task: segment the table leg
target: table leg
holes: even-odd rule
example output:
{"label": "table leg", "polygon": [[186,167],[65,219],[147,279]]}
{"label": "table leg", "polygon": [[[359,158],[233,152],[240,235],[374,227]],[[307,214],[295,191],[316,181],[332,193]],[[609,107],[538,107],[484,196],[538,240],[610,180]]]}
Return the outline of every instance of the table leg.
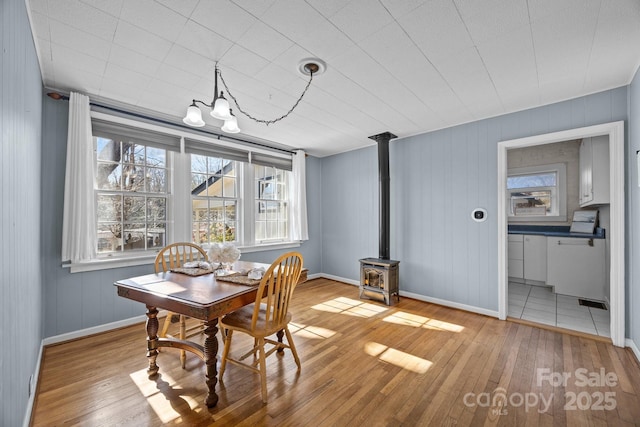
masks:
{"label": "table leg", "polygon": [[[278,342],[281,343],[283,342],[284,330],[279,330],[276,334]],[[277,353],[282,353],[284,352],[284,348],[280,347],[277,349]]]}
{"label": "table leg", "polygon": [[146,311],[147,319],[146,323],[147,343],[148,348],[146,356],[147,356],[149,362],[149,366],[147,370],[148,377],[152,378],[157,375],[159,368],[156,363],[156,359],[158,354],[158,337],[157,335],[159,327],[157,316],[158,311],[155,307],[147,305],[147,313]]}
{"label": "table leg", "polygon": [[204,349],[204,360],[206,367],[206,383],[208,387],[208,393],[204,403],[209,407],[212,407],[216,405],[218,401],[218,396],[215,391],[215,387],[217,383],[217,361],[218,343],[216,335],[218,329],[217,327],[218,319],[216,318],[205,322],[205,328],[204,332],[205,336]]}

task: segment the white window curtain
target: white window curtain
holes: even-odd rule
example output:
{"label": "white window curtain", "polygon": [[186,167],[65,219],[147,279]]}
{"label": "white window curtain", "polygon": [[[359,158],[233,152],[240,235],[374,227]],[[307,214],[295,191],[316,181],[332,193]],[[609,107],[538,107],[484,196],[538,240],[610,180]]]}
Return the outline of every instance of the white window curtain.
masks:
{"label": "white window curtain", "polygon": [[71,92],[69,102],[69,112],[64,201],[62,241],[62,261],[80,262],[89,260],[96,257],[96,220],[94,198],[94,172],[93,145],[89,99],[86,95]]}
{"label": "white window curtain", "polygon": [[291,223],[291,236],[292,240],[304,241],[309,239],[308,232],[307,207],[306,196],[306,153],[302,150],[296,150],[292,158],[292,173],[290,174],[292,178],[291,188],[292,188],[291,210],[292,214]]}

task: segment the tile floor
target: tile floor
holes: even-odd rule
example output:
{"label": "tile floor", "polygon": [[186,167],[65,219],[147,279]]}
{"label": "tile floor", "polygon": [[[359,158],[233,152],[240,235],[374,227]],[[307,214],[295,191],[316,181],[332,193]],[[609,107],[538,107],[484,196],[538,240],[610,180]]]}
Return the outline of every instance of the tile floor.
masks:
{"label": "tile floor", "polygon": [[592,334],[602,336],[610,337],[610,329],[609,310],[598,309],[579,305],[577,297],[562,295],[553,293],[549,287],[531,285],[509,282],[508,299],[508,316]]}

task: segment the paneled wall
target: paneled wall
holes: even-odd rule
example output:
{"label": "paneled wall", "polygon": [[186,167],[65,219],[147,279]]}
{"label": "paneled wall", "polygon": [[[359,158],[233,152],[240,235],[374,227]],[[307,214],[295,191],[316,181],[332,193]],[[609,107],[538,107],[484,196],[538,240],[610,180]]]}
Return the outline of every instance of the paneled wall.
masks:
{"label": "paneled wall", "polygon": [[[506,140],[614,121],[627,119],[627,87],[623,87],[568,101],[479,121],[420,135],[390,141],[391,202],[391,258],[400,260],[400,290],[418,297],[433,298],[490,311],[498,311],[497,246],[497,142]],[[325,158],[322,162],[323,224],[323,272],[355,281],[359,280],[358,259],[369,256],[377,256],[378,204],[376,146]],[[478,206],[488,210],[487,222],[477,223],[471,219],[471,211]]]}
{"label": "paneled wall", "polygon": [[40,163],[42,106],[41,101],[42,84],[24,0],[5,0],[0,3],[0,44],[2,48],[2,59],[0,63],[0,130],[1,140],[0,163],[0,275],[1,286],[0,317],[0,426],[18,426],[22,424],[29,397],[29,377],[34,373],[42,337],[42,311],[40,244],[40,202],[41,180]]}
{"label": "paneled wall", "polygon": [[[43,96],[44,131],[42,153],[43,164],[42,172],[46,179],[43,183],[42,204],[48,208],[42,219],[42,250],[45,329],[44,336],[49,337],[134,317],[144,314],[144,305],[117,296],[113,283],[118,279],[151,273],[153,268],[152,264],[140,266],[71,274],[68,269],[61,266],[62,213],[63,207],[68,109],[68,101],[56,101]],[[320,272],[320,160],[307,156],[307,176],[309,224],[310,240],[299,248],[304,257],[305,265],[311,273]],[[242,259],[269,263],[284,251],[268,251],[243,254]]]}
{"label": "paneled wall", "polygon": [[630,329],[627,334],[636,345],[636,356],[640,343],[640,265],[638,261],[640,254],[640,179],[636,157],[636,153],[640,150],[640,70],[638,70],[629,88],[629,119],[628,128],[629,138],[627,162],[627,176],[628,214],[626,219],[627,223],[627,255],[626,259],[627,265],[627,323]]}

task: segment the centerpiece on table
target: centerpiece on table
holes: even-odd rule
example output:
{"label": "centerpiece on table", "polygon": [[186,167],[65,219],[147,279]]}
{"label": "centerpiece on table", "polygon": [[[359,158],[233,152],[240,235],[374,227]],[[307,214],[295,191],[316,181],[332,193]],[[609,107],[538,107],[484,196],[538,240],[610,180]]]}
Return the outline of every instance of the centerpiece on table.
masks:
{"label": "centerpiece on table", "polygon": [[209,262],[218,264],[216,270],[222,274],[228,274],[231,270],[232,265],[239,259],[241,254],[234,244],[229,242],[219,243],[212,244],[208,252]]}

